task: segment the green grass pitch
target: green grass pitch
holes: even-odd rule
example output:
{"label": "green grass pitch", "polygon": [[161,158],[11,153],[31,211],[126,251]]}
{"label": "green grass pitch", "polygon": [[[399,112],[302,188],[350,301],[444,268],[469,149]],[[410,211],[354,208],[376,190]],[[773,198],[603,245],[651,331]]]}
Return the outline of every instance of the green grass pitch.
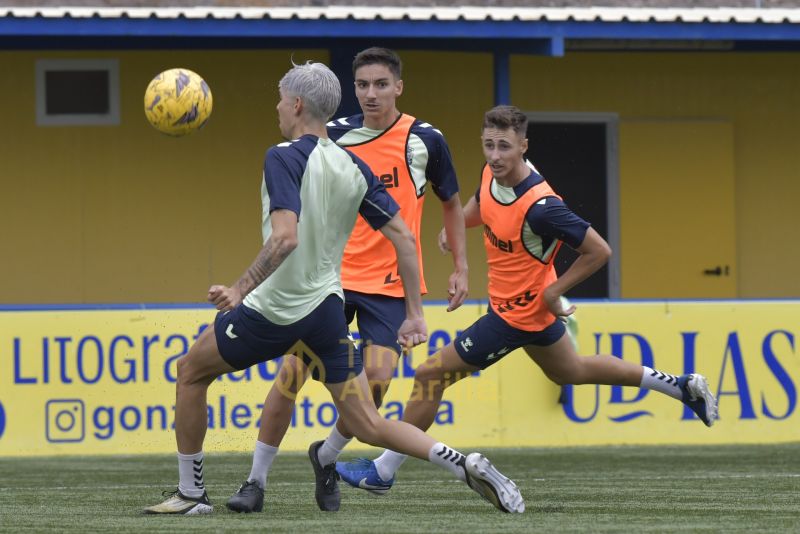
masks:
{"label": "green grass pitch", "polygon": [[[235,531],[351,533],[426,532],[504,532],[800,532],[800,443],[780,445],[677,447],[614,447],[484,450],[499,469],[519,484],[526,501],[526,513],[517,516],[500,513],[444,471],[419,460],[407,460],[394,487],[386,497],[376,497],[342,485],[342,509],[337,513],[320,513],[314,503],[312,470],[305,454],[284,452],[277,457],[268,484],[264,513],[241,515],[228,512],[223,504],[250,470],[250,456],[245,454],[209,454],[206,458],[206,482],[215,511],[213,515],[194,517],[143,516],[140,509],[160,500],[160,491],[173,488],[177,478],[177,463],[173,455],[93,457],[0,458],[0,532],[78,531],[83,532],[212,532]],[[345,460],[354,455],[345,451]]]}

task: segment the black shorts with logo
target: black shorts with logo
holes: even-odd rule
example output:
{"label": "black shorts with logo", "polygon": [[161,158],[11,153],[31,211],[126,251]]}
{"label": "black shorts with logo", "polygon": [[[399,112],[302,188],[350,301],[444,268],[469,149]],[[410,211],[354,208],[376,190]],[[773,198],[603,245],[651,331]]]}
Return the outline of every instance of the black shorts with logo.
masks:
{"label": "black shorts with logo", "polygon": [[288,354],[294,354],[302,358],[311,371],[313,378],[324,383],[338,383],[359,375],[363,367],[361,355],[353,349],[353,344],[349,337],[341,297],[332,293],[308,315],[296,322],[288,325],[278,325],[271,322],[258,312],[242,304],[232,311],[219,313],[215,320],[215,334],[219,351],[225,361],[238,370]]}

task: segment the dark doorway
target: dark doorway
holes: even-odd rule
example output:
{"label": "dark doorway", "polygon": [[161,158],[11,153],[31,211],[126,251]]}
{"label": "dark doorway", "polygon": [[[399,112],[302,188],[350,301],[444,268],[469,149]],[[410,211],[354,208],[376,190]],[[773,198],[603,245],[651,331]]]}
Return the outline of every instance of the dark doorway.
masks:
{"label": "dark doorway", "polygon": [[[548,122],[531,120],[528,129],[529,149],[526,155],[557,193],[575,213],[592,224],[593,228],[607,240],[609,235],[608,204],[608,165],[607,126],[605,122]],[[609,268],[607,264],[591,277],[569,291],[566,296],[574,298],[609,298]],[[576,259],[577,253],[564,244],[555,259],[557,273],[561,275]]]}

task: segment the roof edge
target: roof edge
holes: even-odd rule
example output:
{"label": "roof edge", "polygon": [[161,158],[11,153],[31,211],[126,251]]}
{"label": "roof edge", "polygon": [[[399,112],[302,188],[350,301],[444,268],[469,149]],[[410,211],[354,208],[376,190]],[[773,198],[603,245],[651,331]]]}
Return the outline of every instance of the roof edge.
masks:
{"label": "roof edge", "polygon": [[800,8],[746,8],[724,7],[713,8],[701,7],[679,8],[675,7],[657,8],[643,7],[483,7],[464,6],[422,7],[373,7],[362,6],[240,7],[103,7],[0,7],[0,18],[21,18],[58,19],[62,18],[139,19],[270,19],[341,20],[345,19],[366,20],[403,20],[470,21],[490,20],[497,21],[603,22],[696,23],[757,23],[761,24],[800,23]]}

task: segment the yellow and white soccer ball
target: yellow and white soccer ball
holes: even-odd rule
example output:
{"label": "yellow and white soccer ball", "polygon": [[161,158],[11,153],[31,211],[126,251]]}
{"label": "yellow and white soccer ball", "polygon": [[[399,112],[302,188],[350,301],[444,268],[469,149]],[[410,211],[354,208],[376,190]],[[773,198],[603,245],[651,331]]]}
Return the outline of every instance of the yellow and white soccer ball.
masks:
{"label": "yellow and white soccer ball", "polygon": [[144,108],[146,116],[151,125],[163,133],[173,136],[183,136],[194,132],[204,126],[211,114],[213,103],[212,93],[208,85],[199,75],[192,71],[184,68],[173,68],[160,73],[151,81],[146,90],[144,98]]}

